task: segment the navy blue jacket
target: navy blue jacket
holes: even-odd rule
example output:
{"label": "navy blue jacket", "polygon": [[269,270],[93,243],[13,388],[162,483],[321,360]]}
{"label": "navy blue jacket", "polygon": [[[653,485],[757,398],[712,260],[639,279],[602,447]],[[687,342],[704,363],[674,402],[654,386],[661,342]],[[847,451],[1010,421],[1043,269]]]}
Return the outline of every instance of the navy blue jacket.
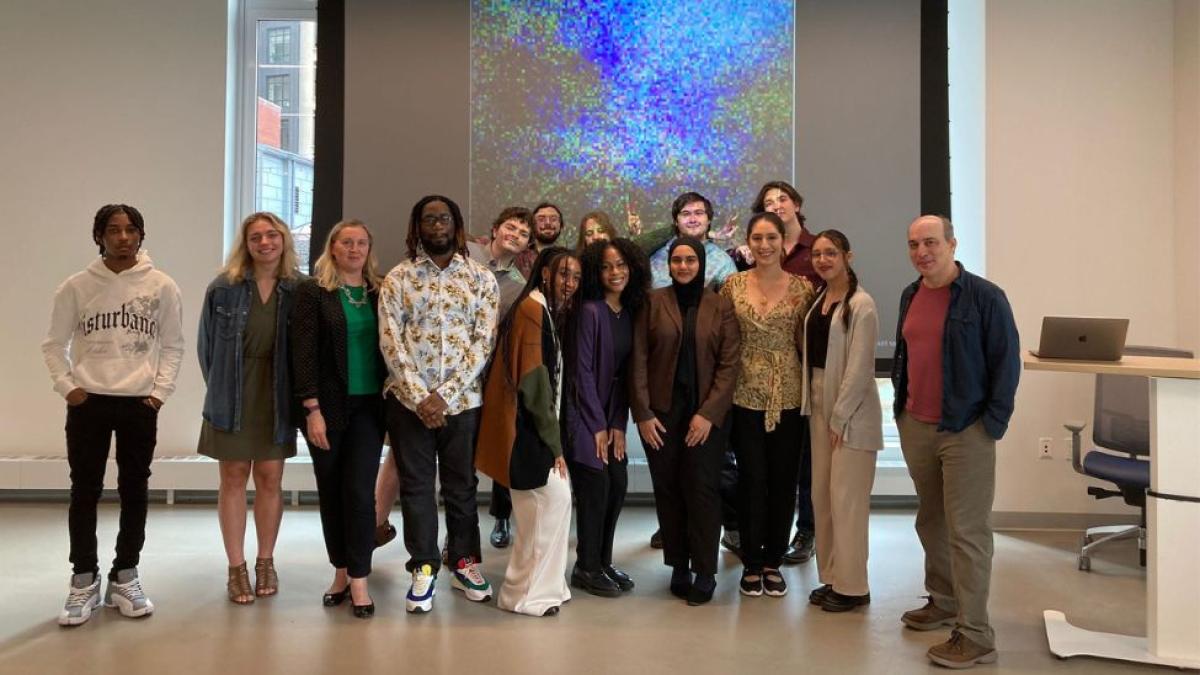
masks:
{"label": "navy blue jacket", "polygon": [[[997,440],[1003,437],[1014,409],[1014,400],[1021,369],[1019,339],[1011,307],[1002,289],[985,279],[967,272],[958,262],[959,275],[951,284],[951,296],[943,335],[943,393],[940,431],[961,432],[981,417],[988,435]],[[901,298],[892,375],[894,390],[894,414],[898,418],[905,409],[907,394],[907,348],[902,331],[908,308],[921,283],[920,278],[904,290]]]}
{"label": "navy blue jacket", "polygon": [[[257,292],[252,273],[249,269],[243,282],[230,282],[224,274],[217,277],[208,287],[200,316],[197,349],[202,374],[207,385],[202,416],[216,429],[227,432],[241,431],[243,379],[243,339],[250,309],[251,293]],[[276,331],[273,364],[274,369],[273,396],[275,417],[274,424],[274,443],[281,444],[295,438],[295,424],[293,420],[298,419],[293,407],[289,357],[289,322],[296,286],[301,280],[280,279],[276,287],[278,297]]]}

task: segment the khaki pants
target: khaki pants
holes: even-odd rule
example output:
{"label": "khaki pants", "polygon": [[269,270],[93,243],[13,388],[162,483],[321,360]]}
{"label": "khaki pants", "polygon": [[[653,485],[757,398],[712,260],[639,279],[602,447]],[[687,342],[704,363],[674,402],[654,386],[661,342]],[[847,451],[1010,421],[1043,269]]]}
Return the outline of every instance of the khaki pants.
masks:
{"label": "khaki pants", "polygon": [[813,369],[810,387],[811,410],[809,427],[812,453],[812,498],[815,526],[815,543],[820,583],[831,585],[834,591],[844,595],[859,596],[869,594],[867,569],[869,534],[870,495],[875,474],[876,452],[839,445],[836,449],[831,446],[829,426],[830,402],[823,400],[824,374],[823,369]]}
{"label": "khaki pants", "polygon": [[959,433],[939,432],[936,425],[916,421],[905,411],[898,420],[902,448],[919,500],[915,527],[925,553],[925,587],[937,607],[957,613],[957,630],[982,647],[995,648],[995,638],[987,613],[993,545],[992,528],[990,518],[995,490],[995,440],[988,436],[980,420]]}

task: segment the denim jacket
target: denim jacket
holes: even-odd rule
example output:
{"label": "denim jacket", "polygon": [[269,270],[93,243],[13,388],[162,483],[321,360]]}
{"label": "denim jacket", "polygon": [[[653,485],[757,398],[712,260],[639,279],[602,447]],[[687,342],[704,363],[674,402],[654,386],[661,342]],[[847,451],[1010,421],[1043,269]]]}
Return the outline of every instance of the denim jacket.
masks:
{"label": "denim jacket", "polygon": [[[997,440],[1003,437],[1014,409],[1014,401],[1021,368],[1019,338],[1011,307],[1002,289],[987,280],[971,274],[958,262],[959,275],[951,284],[951,297],[944,329],[942,362],[943,380],[942,413],[938,431],[961,432],[981,417],[987,434]],[[920,278],[904,290],[901,299],[892,374],[894,390],[894,414],[898,418],[905,409],[907,394],[907,349],[902,330],[909,306],[921,283]]]}
{"label": "denim jacket", "polygon": [[[200,317],[197,350],[201,371],[207,385],[202,416],[216,429],[227,432],[238,432],[241,428],[243,385],[243,341],[253,292],[257,292],[252,273],[248,271],[243,282],[230,282],[223,273],[208,286]],[[289,318],[294,301],[294,290],[301,279],[280,279],[275,290],[278,295],[276,332],[273,359],[274,380],[273,395],[275,416],[274,439],[275,444],[285,443],[296,434],[293,420],[288,343]]]}

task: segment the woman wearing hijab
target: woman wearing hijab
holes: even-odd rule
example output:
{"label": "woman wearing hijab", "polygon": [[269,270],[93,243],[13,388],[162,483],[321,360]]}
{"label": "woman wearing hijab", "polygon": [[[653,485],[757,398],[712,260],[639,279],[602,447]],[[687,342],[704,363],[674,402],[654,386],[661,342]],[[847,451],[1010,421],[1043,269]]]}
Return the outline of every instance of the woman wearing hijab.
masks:
{"label": "woman wearing hijab", "polygon": [[714,591],[721,523],[720,475],[724,460],[726,422],[739,369],[740,333],[732,302],[705,288],[705,248],[699,240],[685,235],[673,241],[668,253],[668,269],[672,285],[651,292],[635,323],[631,366],[631,407],[647,452],[663,540],[664,562],[673,569],[669,590],[695,607],[710,601]]}

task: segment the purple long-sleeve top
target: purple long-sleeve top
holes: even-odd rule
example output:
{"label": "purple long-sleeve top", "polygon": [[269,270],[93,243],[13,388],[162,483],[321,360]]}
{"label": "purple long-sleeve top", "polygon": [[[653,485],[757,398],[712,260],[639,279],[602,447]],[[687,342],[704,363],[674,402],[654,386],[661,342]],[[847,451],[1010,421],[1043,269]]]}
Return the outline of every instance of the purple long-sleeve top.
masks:
{"label": "purple long-sleeve top", "polygon": [[[594,435],[605,429],[626,430],[629,408],[625,373],[628,361],[627,354],[620,364],[616,362],[616,340],[613,332],[619,323],[602,299],[584,302],[579,309],[576,329],[573,398],[565,407],[569,443],[566,450],[568,459],[595,469],[603,469],[603,463],[596,455]],[[631,330],[632,322],[624,320],[623,325]]]}

